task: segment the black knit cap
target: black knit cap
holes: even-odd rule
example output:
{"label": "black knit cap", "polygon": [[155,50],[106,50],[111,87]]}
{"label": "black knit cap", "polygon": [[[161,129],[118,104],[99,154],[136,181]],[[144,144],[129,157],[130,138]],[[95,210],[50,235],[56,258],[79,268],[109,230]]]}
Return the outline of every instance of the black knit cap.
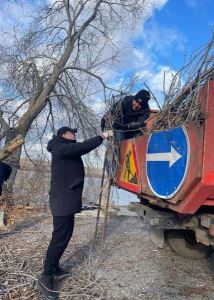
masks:
{"label": "black knit cap", "polygon": [[140,104],[142,104],[143,101],[149,101],[150,99],[150,92],[146,90],[142,89],[144,90],[139,91],[134,97],[134,101],[135,100]]}
{"label": "black knit cap", "polygon": [[64,127],[59,128],[57,132],[57,136],[61,136],[63,134],[67,132],[76,133],[77,132],[77,128],[72,128],[64,126]]}

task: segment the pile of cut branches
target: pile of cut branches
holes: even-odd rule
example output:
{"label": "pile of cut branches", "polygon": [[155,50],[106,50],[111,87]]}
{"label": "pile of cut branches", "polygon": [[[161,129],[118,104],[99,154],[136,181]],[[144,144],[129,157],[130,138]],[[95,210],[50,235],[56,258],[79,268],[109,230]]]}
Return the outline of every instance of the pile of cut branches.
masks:
{"label": "pile of cut branches", "polygon": [[199,100],[199,92],[202,86],[208,81],[214,78],[214,33],[209,43],[200,48],[192,54],[191,58],[189,63],[174,75],[172,73],[172,80],[167,92],[164,92],[164,102],[162,108],[157,116],[156,120],[150,130],[150,132],[156,130],[162,130],[177,127],[190,122],[199,122],[205,119],[206,117],[201,111]]}
{"label": "pile of cut branches", "polygon": [[[41,225],[34,225],[29,229],[25,229],[15,234],[12,239],[10,236],[11,233],[0,235],[1,242],[0,253],[0,299],[5,300],[25,300],[29,299],[33,300],[37,300],[41,298],[41,291],[37,288],[36,283],[38,276],[42,271],[42,259],[47,248],[47,237],[43,227],[38,227]],[[72,250],[77,254],[72,256],[72,262],[69,262],[69,266],[73,268],[72,273],[68,278],[58,282],[56,282],[55,291],[59,299],[67,300],[71,299],[76,300],[86,300],[105,299],[105,295],[109,287],[108,283],[104,281],[100,282],[102,276],[99,271],[102,260],[99,255],[97,255],[96,250],[93,244],[85,246],[85,237],[81,235],[78,241],[78,245],[80,248]],[[70,260],[71,260],[69,252],[66,253]],[[48,225],[45,222],[45,227]]]}

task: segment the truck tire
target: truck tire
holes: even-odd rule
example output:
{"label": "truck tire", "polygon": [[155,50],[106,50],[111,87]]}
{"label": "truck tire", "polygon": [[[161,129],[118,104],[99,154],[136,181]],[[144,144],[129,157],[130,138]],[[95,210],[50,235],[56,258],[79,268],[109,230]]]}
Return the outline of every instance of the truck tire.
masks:
{"label": "truck tire", "polygon": [[201,259],[209,257],[213,253],[213,249],[211,246],[207,246],[201,243],[198,243],[195,239],[195,234],[193,231],[187,230],[170,230],[166,232],[165,233],[166,239],[168,243],[172,250],[184,258]]}

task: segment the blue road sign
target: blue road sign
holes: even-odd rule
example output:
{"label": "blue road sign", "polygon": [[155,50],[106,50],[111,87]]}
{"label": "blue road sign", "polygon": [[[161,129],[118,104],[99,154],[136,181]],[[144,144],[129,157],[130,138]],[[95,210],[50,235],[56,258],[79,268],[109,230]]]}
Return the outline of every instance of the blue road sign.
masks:
{"label": "blue road sign", "polygon": [[189,141],[186,130],[182,127],[178,127],[170,130],[157,132],[152,134],[151,135],[148,141],[146,158],[146,162],[147,176],[148,182],[151,189],[156,196],[163,198],[170,198],[174,196],[177,192],[181,186],[185,178],[188,166],[189,154]]}

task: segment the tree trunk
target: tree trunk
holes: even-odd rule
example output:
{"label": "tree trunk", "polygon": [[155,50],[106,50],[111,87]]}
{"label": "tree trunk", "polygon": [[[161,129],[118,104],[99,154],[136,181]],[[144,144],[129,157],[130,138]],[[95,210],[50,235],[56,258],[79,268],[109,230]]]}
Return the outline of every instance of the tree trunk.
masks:
{"label": "tree trunk", "polygon": [[[21,146],[11,154],[5,161],[7,163],[12,166],[12,172],[7,182],[7,184],[5,194],[7,200],[7,204],[12,205],[14,205],[13,192],[15,181],[18,171],[20,167],[20,161],[22,149],[22,146]],[[14,139],[14,138],[17,134],[14,132],[10,132],[6,137],[5,145],[6,144],[10,142],[10,141]]]}
{"label": "tree trunk", "polygon": [[9,179],[8,178],[7,185],[7,190],[11,190],[11,192],[13,191],[13,187],[15,180],[17,174],[20,167],[21,150],[22,149],[19,149],[13,153],[7,161],[12,167],[12,172]]}

